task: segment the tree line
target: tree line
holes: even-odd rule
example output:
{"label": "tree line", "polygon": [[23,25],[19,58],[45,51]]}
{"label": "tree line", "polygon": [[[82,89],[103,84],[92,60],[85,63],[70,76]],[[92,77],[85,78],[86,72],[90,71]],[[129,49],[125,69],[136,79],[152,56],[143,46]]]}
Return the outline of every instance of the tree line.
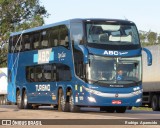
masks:
{"label": "tree line", "polygon": [[40,26],[44,24],[44,18],[49,16],[49,15],[44,6],[41,6],[39,0],[0,0],[0,67],[3,67],[7,66],[7,61],[8,45],[7,47],[10,33],[13,32],[22,30],[35,27]]}
{"label": "tree line", "polygon": [[160,44],[160,34],[157,33],[150,30],[148,32],[146,31],[141,31],[140,29],[139,33],[140,41],[143,47],[151,45],[155,45]]}

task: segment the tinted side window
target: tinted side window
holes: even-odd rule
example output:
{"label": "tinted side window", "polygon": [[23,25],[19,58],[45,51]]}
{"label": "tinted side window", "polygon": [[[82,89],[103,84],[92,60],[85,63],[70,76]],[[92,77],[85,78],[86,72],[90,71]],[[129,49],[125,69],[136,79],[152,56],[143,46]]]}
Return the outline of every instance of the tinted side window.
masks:
{"label": "tinted side window", "polygon": [[8,83],[11,82],[11,76],[12,74],[10,69],[8,69]]}
{"label": "tinted side window", "polygon": [[35,74],[36,82],[40,82],[43,81],[42,78],[42,66],[36,66],[35,70]]}
{"label": "tinted side window", "polygon": [[41,32],[41,48],[46,48],[50,47],[49,36],[49,31],[47,30],[45,30]]}
{"label": "tinted side window", "polygon": [[49,32],[49,41],[51,45],[51,47],[54,47],[58,45],[59,37],[59,27],[53,27]]}
{"label": "tinted side window", "polygon": [[15,46],[17,42],[17,36],[14,36],[12,39],[11,47],[11,51],[12,53],[16,52]]}
{"label": "tinted side window", "polygon": [[71,79],[71,73],[70,69],[67,65],[61,64],[45,64],[47,65],[35,66],[27,67],[26,70],[26,80],[29,82],[42,82],[57,81],[70,81]]}
{"label": "tinted side window", "polygon": [[26,35],[28,34],[24,35],[22,41],[23,39],[23,50],[26,51],[33,49],[31,47],[31,40],[30,35]]}
{"label": "tinted side window", "polygon": [[34,82],[35,80],[35,68],[33,67],[27,67],[26,70],[26,80],[30,82]]}
{"label": "tinted side window", "polygon": [[60,26],[59,29],[60,32],[59,45],[63,46],[68,47],[69,40],[68,37],[69,37],[68,34],[68,30],[66,26]]}
{"label": "tinted side window", "polygon": [[10,54],[12,51],[12,49],[11,49],[13,45],[13,37],[10,37],[9,40],[9,45],[8,50]]}
{"label": "tinted side window", "polygon": [[32,37],[33,49],[38,49],[40,46],[40,41],[39,43],[40,39],[40,35],[38,31],[37,33],[34,33]]}
{"label": "tinted side window", "polygon": [[71,28],[71,32],[72,36],[71,34],[72,41],[75,42],[73,43],[77,45],[83,42],[83,27],[82,23],[72,23]]}
{"label": "tinted side window", "polygon": [[54,81],[56,80],[56,76],[54,66],[50,65],[52,64],[46,64],[48,65],[35,66],[27,67],[26,70],[26,80],[29,82],[43,82]]}
{"label": "tinted side window", "polygon": [[22,44],[23,46],[22,37],[21,35],[18,35],[17,40],[18,41],[14,43],[15,45],[15,52],[19,52],[22,51]]}
{"label": "tinted side window", "polygon": [[52,65],[44,65],[43,68],[43,81],[51,81],[53,79],[52,72]]}
{"label": "tinted side window", "polygon": [[57,81],[70,81],[71,79],[71,73],[70,69],[67,65],[61,64],[57,64],[57,73],[58,77]]}

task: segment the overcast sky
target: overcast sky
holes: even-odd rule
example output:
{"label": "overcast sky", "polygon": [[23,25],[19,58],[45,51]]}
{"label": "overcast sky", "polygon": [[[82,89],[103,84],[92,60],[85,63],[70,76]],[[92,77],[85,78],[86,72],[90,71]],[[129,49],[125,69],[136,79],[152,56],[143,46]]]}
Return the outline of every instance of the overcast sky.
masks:
{"label": "overcast sky", "polygon": [[139,30],[142,30],[147,31],[151,30],[160,34],[160,0],[40,0],[40,4],[45,6],[46,9],[50,15],[49,18],[45,18],[45,24],[48,24],[69,19],[78,18],[106,18],[123,19],[127,19],[132,21],[135,22]]}

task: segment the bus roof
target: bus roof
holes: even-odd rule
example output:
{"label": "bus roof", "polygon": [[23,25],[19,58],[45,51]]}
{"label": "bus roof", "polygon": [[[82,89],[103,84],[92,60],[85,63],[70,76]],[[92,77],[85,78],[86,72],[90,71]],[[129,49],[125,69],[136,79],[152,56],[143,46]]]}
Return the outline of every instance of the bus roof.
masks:
{"label": "bus roof", "polygon": [[52,27],[60,25],[68,25],[72,22],[78,22],[89,21],[87,22],[94,21],[102,21],[111,22],[126,23],[132,23],[133,25],[133,22],[132,21],[117,19],[110,19],[96,18],[85,18],[81,19],[79,18],[75,18],[77,19],[72,19],[68,20],[55,23],[54,23],[47,25],[40,26],[33,28],[28,29],[17,32],[12,32],[10,36],[21,35],[19,34],[27,33],[31,32],[38,31]]}

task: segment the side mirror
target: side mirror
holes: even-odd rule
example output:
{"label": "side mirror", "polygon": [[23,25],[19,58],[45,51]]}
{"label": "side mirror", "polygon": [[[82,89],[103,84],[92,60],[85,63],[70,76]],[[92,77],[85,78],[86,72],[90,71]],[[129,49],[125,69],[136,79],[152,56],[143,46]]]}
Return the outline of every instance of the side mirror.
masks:
{"label": "side mirror", "polygon": [[146,52],[147,56],[147,60],[148,66],[151,66],[152,64],[152,55],[150,51],[146,48],[142,48],[142,50]]}

